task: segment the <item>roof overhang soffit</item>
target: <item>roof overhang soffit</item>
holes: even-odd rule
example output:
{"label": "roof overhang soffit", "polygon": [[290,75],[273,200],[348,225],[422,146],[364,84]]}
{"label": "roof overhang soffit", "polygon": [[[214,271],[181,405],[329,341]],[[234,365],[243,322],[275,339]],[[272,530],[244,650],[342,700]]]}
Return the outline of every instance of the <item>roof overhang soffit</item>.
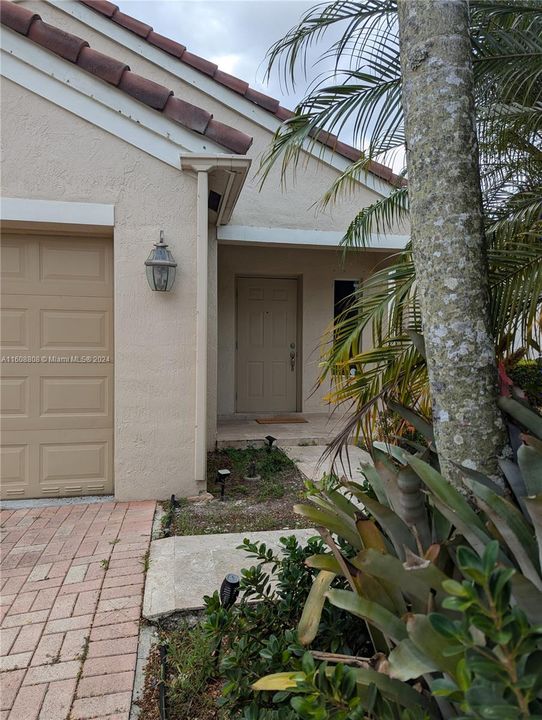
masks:
{"label": "roof overhang soffit", "polygon": [[227,224],[230,220],[236,203],[248,174],[251,163],[251,159],[244,156],[219,154],[215,155],[192,153],[182,153],[180,160],[182,170],[195,175],[200,172],[206,172],[209,177],[209,192],[214,194],[217,201],[216,207],[209,203],[209,221],[217,226]]}

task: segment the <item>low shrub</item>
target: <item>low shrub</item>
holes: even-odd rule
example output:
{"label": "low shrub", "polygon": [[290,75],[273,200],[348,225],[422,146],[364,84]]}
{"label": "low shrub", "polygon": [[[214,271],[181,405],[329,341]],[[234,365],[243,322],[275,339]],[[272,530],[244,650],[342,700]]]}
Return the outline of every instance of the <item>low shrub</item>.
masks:
{"label": "low shrub", "polygon": [[[262,693],[253,691],[252,684],[265,673],[276,670],[299,670],[305,649],[300,645],[296,627],[299,621],[316,572],[305,566],[305,559],[324,549],[320,538],[310,538],[304,547],[293,537],[281,539],[282,554],[276,554],[264,544],[255,544],[246,539],[241,547],[257,562],[242,572],[240,601],[228,610],[221,606],[218,593],[205,598],[206,608],[203,628],[212,642],[217,662],[217,671],[224,682],[221,696],[218,700],[220,711],[219,717],[229,720],[294,720],[297,716],[286,693]],[[314,646],[321,652],[356,654],[360,652],[372,652],[365,626],[346,612],[329,605],[323,610],[319,623],[318,641]],[[339,577],[334,584],[338,589],[345,586],[344,580]]]}
{"label": "low shrub", "polygon": [[523,359],[507,371],[509,376],[525,393],[530,403],[536,407],[542,408],[542,357],[534,360]]}

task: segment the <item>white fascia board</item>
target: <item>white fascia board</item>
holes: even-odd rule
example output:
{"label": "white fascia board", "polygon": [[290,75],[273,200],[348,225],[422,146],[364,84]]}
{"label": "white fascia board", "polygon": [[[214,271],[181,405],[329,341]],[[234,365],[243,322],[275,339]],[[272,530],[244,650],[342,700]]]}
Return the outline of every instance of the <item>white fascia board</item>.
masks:
{"label": "white fascia board", "polygon": [[102,227],[114,227],[114,205],[106,204],[56,201],[36,199],[1,197],[0,202],[0,219],[4,222],[25,222],[56,223]]}
{"label": "white fascia board", "polygon": [[[74,0],[43,0],[59,10],[72,16],[80,22],[109,38],[194,87],[210,97],[273,133],[280,127],[281,121],[270,113],[204,74],[190,67],[177,58],[173,57],[116,23]],[[335,153],[324,145],[305,142],[305,151],[342,173],[351,165],[351,161]],[[394,188],[387,183],[371,173],[365,173],[359,182],[382,196],[387,197]]]}
{"label": "white fascia board", "polygon": [[[289,246],[332,247],[338,247],[345,233],[332,231],[307,230],[282,227],[275,227],[271,228],[265,227],[230,225],[217,227],[217,240],[228,243],[259,245],[260,244]],[[403,249],[410,238],[405,235],[381,235],[373,234],[370,244],[367,249]]]}
{"label": "white fascia board", "polygon": [[74,64],[56,56],[11,30],[1,27],[0,40],[2,51],[1,74],[21,86],[97,126],[166,163],[180,169],[180,153],[188,152],[220,154],[222,148],[213,142],[200,140],[198,135],[169,120],[158,112],[131,98],[124,93],[87,73]]}

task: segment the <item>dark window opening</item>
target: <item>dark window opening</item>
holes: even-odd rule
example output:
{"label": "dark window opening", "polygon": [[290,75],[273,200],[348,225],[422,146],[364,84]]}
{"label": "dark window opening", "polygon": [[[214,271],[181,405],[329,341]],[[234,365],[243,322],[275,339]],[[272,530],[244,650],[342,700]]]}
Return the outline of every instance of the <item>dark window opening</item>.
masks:
{"label": "dark window opening", "polygon": [[[360,281],[348,280],[334,280],[334,318],[336,322],[339,317],[341,322],[354,319],[358,313],[357,309],[353,306],[358,297],[354,297],[353,293],[357,291],[360,287]],[[359,346],[350,348],[350,359],[361,350],[361,333],[356,344]],[[336,327],[335,332],[335,339],[339,342],[344,339],[340,337],[345,333]],[[356,374],[356,368],[351,366],[348,373],[352,376]]]}
{"label": "dark window opening", "polygon": [[208,203],[208,208],[213,211],[217,212],[219,207],[222,196],[218,193],[212,190],[209,192]]}
{"label": "dark window opening", "polygon": [[[354,301],[353,294],[359,286],[359,281],[349,280],[334,280],[334,318],[336,318],[351,307]],[[355,310],[352,310],[350,317],[355,314]]]}

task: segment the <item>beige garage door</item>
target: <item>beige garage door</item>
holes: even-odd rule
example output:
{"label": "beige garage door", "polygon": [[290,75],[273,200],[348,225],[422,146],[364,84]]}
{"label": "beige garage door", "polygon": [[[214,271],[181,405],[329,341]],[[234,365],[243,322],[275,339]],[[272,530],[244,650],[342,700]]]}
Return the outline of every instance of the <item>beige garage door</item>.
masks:
{"label": "beige garage door", "polygon": [[1,353],[2,357],[1,398],[1,498],[41,497],[111,493],[113,488],[113,312],[112,240],[96,237],[89,237],[3,233],[1,246]]}

